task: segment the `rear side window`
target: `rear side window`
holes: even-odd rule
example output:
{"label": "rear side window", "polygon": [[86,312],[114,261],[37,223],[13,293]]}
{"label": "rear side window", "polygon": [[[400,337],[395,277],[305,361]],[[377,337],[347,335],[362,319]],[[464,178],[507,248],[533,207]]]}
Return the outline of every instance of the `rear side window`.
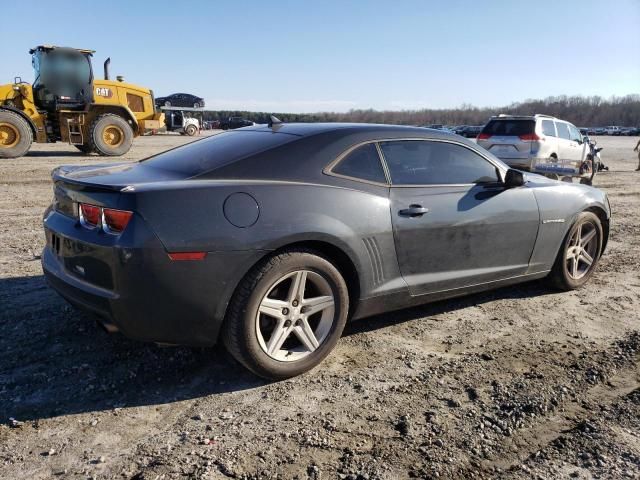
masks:
{"label": "rear side window", "polygon": [[232,163],[237,160],[271,149],[298,139],[300,137],[281,133],[254,131],[229,131],[167,151],[142,161],[145,166],[152,167],[183,174],[190,177],[202,174]]}
{"label": "rear side window", "polygon": [[483,129],[482,133],[501,136],[519,136],[534,133],[535,129],[535,120],[496,119],[492,119]]}
{"label": "rear side window", "polygon": [[376,146],[372,142],[361,146],[355,149],[339,162],[331,171],[336,174],[369,181],[382,183],[386,183],[386,179]]}
{"label": "rear side window", "polygon": [[542,133],[546,136],[550,136],[554,137],[556,136],[556,132],[554,124],[555,123],[551,120],[542,120],[541,125],[542,123]]}
{"label": "rear side window", "polygon": [[499,179],[496,167],[484,158],[470,149],[460,145],[446,142],[420,141],[407,140],[383,142],[380,144],[391,176],[392,183],[396,185],[423,185],[468,184],[497,182]]}
{"label": "rear side window", "polygon": [[567,124],[566,123],[556,122],[556,126],[558,134],[558,137],[569,140],[571,138],[569,128]]}

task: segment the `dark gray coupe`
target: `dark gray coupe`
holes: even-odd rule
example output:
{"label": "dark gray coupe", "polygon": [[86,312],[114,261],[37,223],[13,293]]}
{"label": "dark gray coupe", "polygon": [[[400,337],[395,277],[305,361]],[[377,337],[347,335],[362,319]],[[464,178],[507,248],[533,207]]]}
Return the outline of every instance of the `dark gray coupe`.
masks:
{"label": "dark gray coupe", "polygon": [[97,313],[105,327],[136,339],[173,344],[214,345],[219,337],[234,357],[258,375],[275,379],[297,375],[317,365],[334,347],[348,318],[359,318],[408,306],[548,276],[558,288],[571,289],[582,286],[592,274],[608,240],[610,209],[605,193],[591,187],[554,181],[512,170],[488,152],[460,136],[430,129],[382,125],[272,123],[219,134],[135,163],[59,168],[53,172],[55,199],[44,215],[47,244],[41,259],[48,283],[72,304]]}

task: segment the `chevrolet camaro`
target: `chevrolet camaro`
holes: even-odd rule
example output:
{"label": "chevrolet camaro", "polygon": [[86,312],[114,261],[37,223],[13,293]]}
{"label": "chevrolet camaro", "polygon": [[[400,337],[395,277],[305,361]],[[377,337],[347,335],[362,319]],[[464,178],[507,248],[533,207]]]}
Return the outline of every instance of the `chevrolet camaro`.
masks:
{"label": "chevrolet camaro", "polygon": [[54,199],[43,218],[47,242],[41,261],[48,284],[72,304],[96,314],[103,326],[136,339],[161,343],[207,346],[221,341],[237,360],[258,375],[274,379],[290,377],[311,369],[323,360],[338,342],[346,321],[419,304],[545,277],[560,290],[580,288],[592,275],[609,237],[610,207],[606,195],[596,188],[553,180],[511,169],[477,144],[445,131],[401,126],[353,124],[284,124],[275,119],[270,123],[218,134],[134,163],[60,167],[53,171]]}

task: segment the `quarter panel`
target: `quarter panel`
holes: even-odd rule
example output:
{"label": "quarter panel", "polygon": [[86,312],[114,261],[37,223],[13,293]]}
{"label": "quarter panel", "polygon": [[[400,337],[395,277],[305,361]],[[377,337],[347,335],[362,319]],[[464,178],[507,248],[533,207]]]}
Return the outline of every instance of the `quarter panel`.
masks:
{"label": "quarter panel", "polygon": [[[395,251],[389,209],[388,188],[364,184],[358,189],[359,183],[353,189],[324,185],[288,182],[199,182],[185,181],[186,188],[138,192],[136,209],[150,224],[168,251],[206,251],[213,252],[258,250],[272,251],[293,243],[305,241],[323,241],[338,247],[348,255],[356,267],[360,280],[361,297],[380,295],[386,292],[405,289],[406,285],[400,276]],[[253,225],[243,228],[232,225],[224,216],[224,202],[231,194],[246,193],[256,200],[260,214]]]}
{"label": "quarter panel", "polygon": [[535,248],[530,263],[528,273],[551,270],[562,242],[578,214],[587,209],[593,207],[601,208],[609,219],[610,213],[606,196],[602,191],[591,187],[550,180],[536,175],[528,175],[529,185],[533,190],[539,206],[541,223]]}

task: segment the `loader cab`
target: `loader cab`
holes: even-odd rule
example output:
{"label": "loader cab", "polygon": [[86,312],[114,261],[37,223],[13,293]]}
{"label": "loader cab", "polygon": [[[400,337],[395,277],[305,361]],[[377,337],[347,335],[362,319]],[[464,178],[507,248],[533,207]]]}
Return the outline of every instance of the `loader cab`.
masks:
{"label": "loader cab", "polygon": [[92,86],[93,78],[91,59],[93,51],[49,46],[39,46],[30,50],[35,77],[33,85],[34,99],[37,107],[47,111],[56,111],[61,109],[82,110],[93,101],[93,90]]}

